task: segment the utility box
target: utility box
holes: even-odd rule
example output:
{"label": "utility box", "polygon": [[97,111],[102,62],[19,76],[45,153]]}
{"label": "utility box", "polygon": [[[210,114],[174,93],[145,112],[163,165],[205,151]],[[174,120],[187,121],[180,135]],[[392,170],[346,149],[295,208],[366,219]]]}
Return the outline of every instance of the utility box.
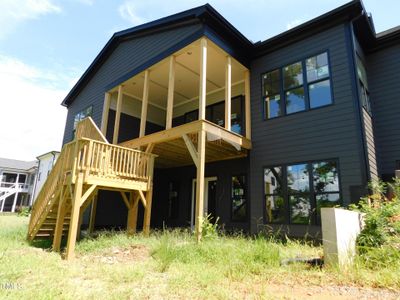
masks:
{"label": "utility box", "polygon": [[400,178],[400,170],[395,170],[395,177]]}
{"label": "utility box", "polygon": [[324,254],[324,263],[328,265],[336,265],[344,269],[346,266],[351,265],[356,254],[356,239],[361,230],[361,224],[362,222],[360,213],[338,208],[321,208],[322,233]]}

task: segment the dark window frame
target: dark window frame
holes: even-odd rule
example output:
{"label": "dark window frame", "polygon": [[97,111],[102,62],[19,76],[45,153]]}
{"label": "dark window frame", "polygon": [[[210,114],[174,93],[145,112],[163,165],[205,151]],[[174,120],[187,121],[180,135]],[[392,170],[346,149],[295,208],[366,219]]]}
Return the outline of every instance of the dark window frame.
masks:
{"label": "dark window frame", "polygon": [[[233,100],[239,99],[240,105],[241,114],[240,123],[241,129],[241,133],[237,133],[238,134],[242,136],[244,136],[246,131],[245,124],[245,103],[244,95],[240,94],[240,95],[233,96],[231,99],[231,104]],[[222,100],[212,104],[207,105],[206,108],[206,120],[207,118],[207,109],[211,110],[210,111],[210,116],[212,120],[214,117],[213,111],[213,107],[220,105],[224,105],[225,101],[226,100]],[[197,109],[185,112],[183,116],[184,122],[183,120],[184,124],[189,123],[187,117],[189,115],[194,113],[196,116],[195,121],[198,120],[198,109]],[[224,127],[225,124],[222,126],[210,121],[211,123],[218,125],[216,126]],[[231,126],[232,124],[232,117],[231,119]],[[237,132],[235,132],[231,130],[231,131],[235,133]]]}
{"label": "dark window frame", "polygon": [[85,117],[84,118],[79,120],[78,122],[83,120],[87,118],[87,117],[91,117],[93,114],[93,105],[89,105],[74,114],[73,118],[72,141],[75,138],[76,128],[75,120],[78,114],[80,114],[87,111],[90,107],[91,111],[90,114]]}
{"label": "dark window frame", "polygon": [[[264,165],[262,168],[262,181],[263,189],[262,193],[263,197],[263,216],[264,224],[275,225],[305,226],[306,225],[320,226],[320,222],[319,222],[316,209],[317,209],[317,201],[316,196],[323,194],[339,194],[339,205],[343,207],[343,191],[341,179],[340,162],[339,158],[329,158],[325,159],[310,160],[297,162],[286,163],[271,165]],[[289,191],[288,192],[287,175],[287,166],[298,165],[300,164],[307,164],[307,168],[309,175],[310,199],[312,214],[311,218],[312,222],[308,224],[291,223]],[[266,196],[264,188],[264,174],[266,169],[276,168],[281,166],[282,170],[283,185],[282,192],[284,200],[284,222],[269,222],[266,213]],[[339,191],[319,193],[315,191],[314,186],[313,179],[313,175],[312,168],[313,164],[323,162],[328,162],[330,161],[335,162],[336,166],[338,179]]]}
{"label": "dark window frame", "polygon": [[[305,112],[312,111],[332,106],[335,104],[335,99],[333,85],[333,79],[330,49],[325,49],[315,52],[305,57],[295,59],[285,65],[272,68],[260,74],[261,89],[262,121],[268,121],[290,116]],[[305,98],[305,110],[303,110],[287,114],[286,109],[286,97],[284,88],[283,77],[283,68],[291,65],[297,62],[302,62],[303,72],[303,86]],[[263,77],[266,74],[274,71],[279,69],[281,78],[280,83],[280,99],[281,115],[271,118],[266,118],[266,111],[264,86]],[[315,80],[308,83],[306,73],[306,60],[324,53],[327,53],[327,59],[329,71],[329,76],[322,79]],[[310,108],[309,85],[321,82],[329,79],[331,98],[331,103],[313,108]]]}
{"label": "dark window frame", "polygon": [[[230,180],[230,192],[229,196],[230,200],[230,221],[233,223],[247,223],[249,220],[249,203],[248,194],[249,196],[248,189],[248,177],[246,173],[239,173],[237,174],[232,174],[229,176]],[[245,179],[244,190],[244,195],[246,206],[246,212],[244,220],[234,220],[233,217],[233,198],[232,194],[233,186],[232,178],[234,177],[238,177],[242,175]]]}
{"label": "dark window frame", "polygon": [[[356,51],[356,61],[355,65],[356,69],[356,75],[358,80],[359,92],[359,100],[361,104],[361,106],[372,118],[372,108],[369,89],[368,83],[368,79],[367,74],[366,65],[360,54]],[[358,72],[358,60],[362,65],[363,70],[364,68],[365,74],[365,78],[366,82],[364,82]]]}

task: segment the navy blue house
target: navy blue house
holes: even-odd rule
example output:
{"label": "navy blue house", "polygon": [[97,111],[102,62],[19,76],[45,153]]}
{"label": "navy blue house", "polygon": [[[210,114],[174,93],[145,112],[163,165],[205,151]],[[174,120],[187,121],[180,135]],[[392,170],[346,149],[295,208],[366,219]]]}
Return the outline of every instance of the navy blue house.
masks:
{"label": "navy blue house", "polygon": [[[153,146],[146,149],[156,154],[152,198],[151,223],[152,228],[194,226],[197,191],[204,197],[204,212],[230,231],[240,230],[254,233],[266,227],[283,231],[293,236],[318,235],[320,230],[320,207],[352,204],[368,192],[367,182],[381,178],[389,181],[400,167],[400,85],[396,74],[400,69],[400,27],[376,34],[371,16],[366,11],[361,1],[356,0],[262,42],[252,43],[208,4],[142,25],[115,33],[61,104],[68,108],[63,144],[73,141],[76,123],[90,115],[110,143],[143,150],[151,141]],[[99,191],[95,224],[98,228],[127,226],[127,211],[120,193],[112,191]],[[196,186],[201,159],[191,147],[201,143],[201,138],[191,135],[189,129],[200,125],[205,131],[205,151],[204,190],[199,191]],[[139,209],[139,219],[143,218],[143,209]]]}

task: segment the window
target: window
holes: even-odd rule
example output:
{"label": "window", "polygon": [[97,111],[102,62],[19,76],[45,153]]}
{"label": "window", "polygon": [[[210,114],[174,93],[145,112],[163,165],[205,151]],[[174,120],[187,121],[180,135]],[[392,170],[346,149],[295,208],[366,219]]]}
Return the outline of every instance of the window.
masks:
{"label": "window", "polygon": [[285,223],[285,212],[283,192],[283,184],[282,167],[276,167],[274,168],[268,168],[264,170],[264,190],[265,198],[266,216],[269,223]]}
{"label": "window", "polygon": [[[243,109],[243,96],[238,96],[231,99],[231,131],[239,134],[243,134],[243,119],[242,115]],[[213,104],[206,106],[206,120],[210,121],[222,127],[226,126],[225,125],[225,103],[224,101]],[[198,120],[198,110],[194,110],[186,113],[184,117],[185,123],[192,122]]]}
{"label": "window", "polygon": [[247,220],[247,210],[246,187],[246,178],[243,174],[238,176],[233,176],[232,179],[231,195],[232,199],[232,221],[243,222]]}
{"label": "window", "polygon": [[284,115],[283,109],[284,107],[286,115],[298,112],[316,108],[328,105],[333,102],[331,91],[330,73],[328,59],[328,53],[324,52],[315,56],[310,57],[279,69],[263,74],[263,100],[264,104],[265,118],[269,119]]}
{"label": "window", "polygon": [[311,215],[311,206],[309,182],[309,172],[307,164],[299,164],[287,166],[287,177],[288,195],[290,211],[290,223],[297,224],[309,224]]}
{"label": "window", "polygon": [[293,164],[284,166],[278,166],[264,169],[265,206],[266,210],[265,216],[268,223],[285,223],[287,219],[289,224],[320,224],[320,209],[323,207],[332,207],[341,204],[338,174],[337,161],[333,160],[326,160],[317,162]]}
{"label": "window", "polygon": [[281,106],[280,83],[280,70],[279,69],[272,71],[263,75],[263,82],[264,82],[263,86],[264,92],[263,92],[265,104],[265,114],[267,119],[273,118],[281,115]]}
{"label": "window", "polygon": [[356,55],[357,74],[359,79],[359,85],[360,89],[359,89],[361,105],[365,108],[370,115],[371,113],[371,107],[369,94],[367,78],[367,73],[364,65],[362,61],[358,55]]}
{"label": "window", "polygon": [[85,109],[77,113],[74,118],[73,133],[73,137],[75,137],[76,125],[77,127],[78,122],[90,116],[92,116],[92,112],[93,108],[94,107],[90,106]]}

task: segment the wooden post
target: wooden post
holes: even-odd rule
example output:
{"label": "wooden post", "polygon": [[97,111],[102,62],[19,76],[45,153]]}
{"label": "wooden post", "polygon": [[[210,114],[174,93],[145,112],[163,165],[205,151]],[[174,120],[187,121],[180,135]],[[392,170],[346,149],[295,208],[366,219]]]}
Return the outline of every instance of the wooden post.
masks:
{"label": "wooden post", "polygon": [[166,122],[166,129],[170,129],[172,127],[173,111],[174,95],[175,75],[175,56],[172,55],[170,58],[169,70],[169,74],[168,95],[167,103]]}
{"label": "wooden post", "polygon": [[105,95],[103,107],[102,119],[101,126],[101,132],[102,132],[105,137],[106,135],[108,122],[108,118],[111,101],[111,94],[108,92],[106,92]]}
{"label": "wooden post", "polygon": [[204,120],[205,118],[206,102],[206,88],[207,66],[207,42],[206,38],[202,38],[200,44],[200,71],[199,78],[200,76],[199,85],[199,120]]}
{"label": "wooden post", "polygon": [[230,132],[231,128],[231,72],[232,68],[231,61],[231,57],[227,56],[226,66],[225,75],[225,129],[229,130]]}
{"label": "wooden post", "polygon": [[201,239],[202,235],[202,226],[204,214],[204,188],[205,158],[205,152],[206,134],[203,128],[198,134],[198,163],[197,172],[196,195],[196,210],[195,217],[196,215],[195,222],[196,236],[198,243]]}
{"label": "wooden post", "polygon": [[245,114],[246,138],[250,140],[251,138],[251,113],[250,94],[250,74],[249,70],[247,70],[244,72],[245,82]]}
{"label": "wooden post", "polygon": [[138,208],[139,200],[139,196],[135,197],[133,192],[131,192],[130,195],[130,207],[128,211],[127,230],[128,235],[132,235],[135,233],[136,233],[137,224]]}
{"label": "wooden post", "polygon": [[75,183],[74,193],[72,201],[72,205],[68,238],[66,252],[66,259],[68,260],[74,258],[74,251],[76,242],[78,227],[80,212],[80,208],[82,192],[83,184],[83,173],[79,172],[77,179]]}
{"label": "wooden post", "polygon": [[118,88],[118,92],[117,103],[115,120],[113,136],[113,144],[117,144],[118,143],[118,139],[120,122],[120,118],[122,107],[123,89],[122,91],[123,87],[121,84]]}
{"label": "wooden post", "polygon": [[53,240],[53,244],[52,247],[53,251],[59,252],[60,250],[61,243],[64,224],[65,217],[66,213],[66,201],[63,189],[62,188],[60,195],[56,222]]}
{"label": "wooden post", "polygon": [[148,68],[145,72],[144,85],[142,103],[141,117],[140,124],[140,128],[139,137],[143,137],[145,134],[146,125],[147,117],[148,102],[149,90],[149,83],[150,79],[149,76],[149,72]]}
{"label": "wooden post", "polygon": [[97,209],[98,193],[97,191],[93,198],[93,200],[91,206],[91,210],[89,223],[88,232],[90,236],[93,233],[94,229],[96,213]]}
{"label": "wooden post", "polygon": [[151,158],[149,162],[149,183],[149,188],[146,194],[146,203],[144,215],[143,230],[145,236],[148,236],[150,231],[151,212],[152,204],[153,184],[153,180],[154,162],[154,158]]}

